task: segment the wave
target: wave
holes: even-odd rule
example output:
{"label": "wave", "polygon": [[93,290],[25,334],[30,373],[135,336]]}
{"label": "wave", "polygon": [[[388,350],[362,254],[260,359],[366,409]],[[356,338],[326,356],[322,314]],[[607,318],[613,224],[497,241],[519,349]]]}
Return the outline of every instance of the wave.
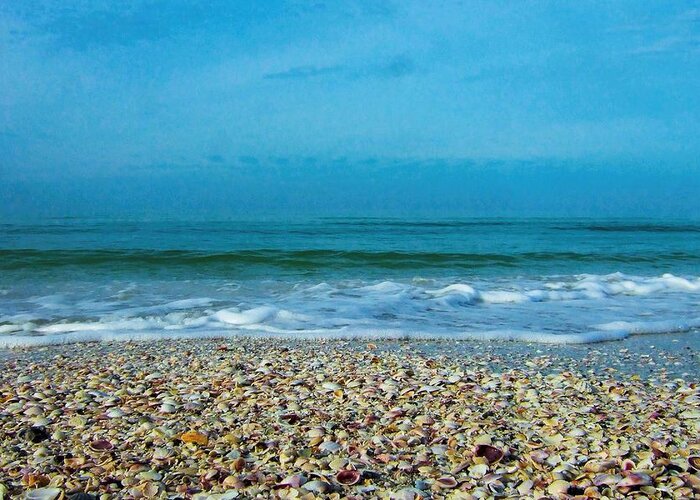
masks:
{"label": "wave", "polygon": [[273,334],[269,331],[240,331],[219,329],[215,330],[191,332],[166,331],[162,332],[144,331],[84,330],[74,331],[63,335],[41,336],[22,335],[16,336],[0,336],[0,349],[13,349],[17,348],[90,342],[149,341],[160,341],[174,339],[274,338],[278,339],[311,341],[316,340],[373,340],[480,341],[520,342],[534,344],[569,345],[620,341],[633,336],[643,335],[685,333],[700,329],[700,317],[682,321],[622,322],[606,325],[599,329],[576,333],[557,334],[543,331],[507,330],[460,331],[449,333],[433,333],[400,329],[372,329],[278,332]]}
{"label": "wave", "polygon": [[584,225],[573,228],[576,229],[600,232],[634,232],[657,233],[700,233],[700,225],[695,225],[675,224],[671,225],[659,224],[613,224],[611,225]]}
{"label": "wave", "polygon": [[[258,336],[300,338],[363,338],[368,337],[442,339],[506,340],[549,343],[581,343],[617,340],[644,333],[675,333],[700,328],[700,320],[695,317],[700,289],[700,277],[685,277],[668,274],[652,277],[641,277],[615,273],[607,275],[582,275],[535,280],[496,280],[465,283],[441,280],[381,281],[342,281],[330,283],[298,283],[275,289],[263,284],[241,296],[239,288],[224,289],[224,295],[181,298],[163,295],[161,288],[147,296],[139,295],[139,286],[112,289],[100,299],[98,290],[89,289],[90,299],[77,300],[63,293],[30,297],[18,306],[15,314],[0,311],[0,345],[5,347],[74,341],[211,336]],[[181,285],[177,285],[176,294],[182,295]]]}
{"label": "wave", "polygon": [[638,264],[678,262],[700,264],[700,253],[680,252],[653,253],[599,252],[525,252],[505,254],[491,253],[415,252],[389,251],[340,251],[323,249],[301,250],[245,250],[226,252],[211,252],[180,250],[46,250],[21,249],[17,250],[0,250],[0,270],[47,269],[72,266],[87,267],[114,266],[190,267],[205,266],[244,266],[257,265],[304,270],[350,268],[415,269],[428,268],[467,269],[483,267],[497,267],[508,268],[524,266],[530,263],[577,263]]}

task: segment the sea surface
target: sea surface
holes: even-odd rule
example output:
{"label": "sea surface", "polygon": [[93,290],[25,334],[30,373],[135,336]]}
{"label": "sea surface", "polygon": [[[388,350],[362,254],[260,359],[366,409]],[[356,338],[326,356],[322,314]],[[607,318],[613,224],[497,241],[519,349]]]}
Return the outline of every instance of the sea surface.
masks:
{"label": "sea surface", "polygon": [[55,219],[38,223],[0,223],[0,347],[83,341],[163,337],[254,336],[309,338],[446,338],[561,343],[583,343],[622,339],[642,333],[700,333],[700,221],[671,220],[358,218],[342,217],[211,221],[136,221],[81,219]]}

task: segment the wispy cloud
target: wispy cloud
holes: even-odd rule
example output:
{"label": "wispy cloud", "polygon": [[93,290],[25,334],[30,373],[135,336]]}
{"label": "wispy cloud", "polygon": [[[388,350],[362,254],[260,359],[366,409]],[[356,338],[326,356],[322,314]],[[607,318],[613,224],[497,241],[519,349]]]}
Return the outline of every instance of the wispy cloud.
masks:
{"label": "wispy cloud", "polygon": [[638,47],[630,51],[631,54],[656,54],[674,52],[693,52],[700,51],[700,35],[698,36],[668,36]]}
{"label": "wispy cloud", "polygon": [[413,59],[405,55],[401,55],[388,58],[379,62],[364,64],[342,64],[323,66],[315,66],[311,65],[297,66],[281,71],[264,74],[263,79],[304,79],[336,76],[351,79],[357,79],[369,77],[382,78],[399,78],[416,72],[417,66]]}
{"label": "wispy cloud", "polygon": [[336,65],[332,66],[298,66],[282,71],[269,73],[264,75],[263,78],[268,79],[304,79],[339,74],[346,72],[347,68],[340,65]]}
{"label": "wispy cloud", "polygon": [[220,164],[225,162],[225,158],[221,155],[217,154],[212,154],[214,155],[209,155],[207,158],[208,161],[212,163]]}
{"label": "wispy cloud", "polygon": [[105,46],[129,46],[145,41],[156,41],[190,34],[194,32],[242,31],[254,20],[266,19],[273,10],[278,16],[292,16],[291,7],[283,4],[272,9],[257,2],[230,2],[226,0],[209,0],[205,2],[174,0],[163,2],[136,0],[117,2],[106,0],[96,0],[89,2],[43,2],[40,9],[35,2],[9,2],[0,6],[0,14],[23,21],[34,30],[34,34],[51,37],[58,47],[80,51]]}
{"label": "wispy cloud", "polygon": [[689,9],[681,13],[678,17],[679,20],[694,23],[700,23],[700,7],[696,8]]}
{"label": "wispy cloud", "polygon": [[408,75],[416,71],[416,65],[412,58],[404,55],[395,57],[388,60],[367,68],[364,72],[365,75],[378,76],[390,78],[396,78]]}
{"label": "wispy cloud", "polygon": [[628,51],[629,54],[638,55],[648,55],[670,53],[697,52],[700,50],[700,8],[690,8],[663,18],[656,18],[644,22],[616,27],[613,31],[625,33],[630,33],[647,40]]}
{"label": "wispy cloud", "polygon": [[245,1],[213,0],[170,0],[164,1],[142,0],[63,0],[59,2],[48,0],[28,0],[12,2],[0,2],[0,29],[3,18],[18,20],[26,26],[26,30],[13,32],[15,38],[38,36],[49,37],[59,48],[81,51],[107,47],[129,47],[145,42],[153,42],[198,36],[209,37],[220,35],[236,40],[262,29],[267,25],[273,26],[271,35],[283,33],[292,26],[317,27],[370,20],[385,21],[394,17],[396,11],[390,2],[379,3],[369,0],[333,3],[291,0]]}

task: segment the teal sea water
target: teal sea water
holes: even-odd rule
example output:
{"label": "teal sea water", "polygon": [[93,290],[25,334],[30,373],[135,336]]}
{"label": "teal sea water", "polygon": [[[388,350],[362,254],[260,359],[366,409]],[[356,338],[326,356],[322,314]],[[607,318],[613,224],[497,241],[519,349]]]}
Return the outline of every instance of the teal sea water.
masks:
{"label": "teal sea water", "polygon": [[700,221],[672,220],[358,218],[341,217],[218,221],[137,221],[57,219],[36,223],[0,223],[0,347],[72,341],[188,336],[250,335],[306,337],[389,337],[505,339],[538,342],[577,343],[624,339],[632,334],[694,332],[700,327]]}

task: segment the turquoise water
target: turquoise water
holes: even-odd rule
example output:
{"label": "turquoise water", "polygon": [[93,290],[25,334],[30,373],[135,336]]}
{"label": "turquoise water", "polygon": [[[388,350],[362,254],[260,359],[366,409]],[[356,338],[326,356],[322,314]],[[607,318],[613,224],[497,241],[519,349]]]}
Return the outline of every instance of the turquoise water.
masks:
{"label": "turquoise water", "polygon": [[125,221],[60,219],[37,223],[0,224],[0,345],[157,336],[252,335],[322,337],[436,337],[527,340],[545,342],[585,342],[626,338],[631,333],[693,331],[700,323],[700,222],[684,220],[496,219],[305,218],[234,221]]}

